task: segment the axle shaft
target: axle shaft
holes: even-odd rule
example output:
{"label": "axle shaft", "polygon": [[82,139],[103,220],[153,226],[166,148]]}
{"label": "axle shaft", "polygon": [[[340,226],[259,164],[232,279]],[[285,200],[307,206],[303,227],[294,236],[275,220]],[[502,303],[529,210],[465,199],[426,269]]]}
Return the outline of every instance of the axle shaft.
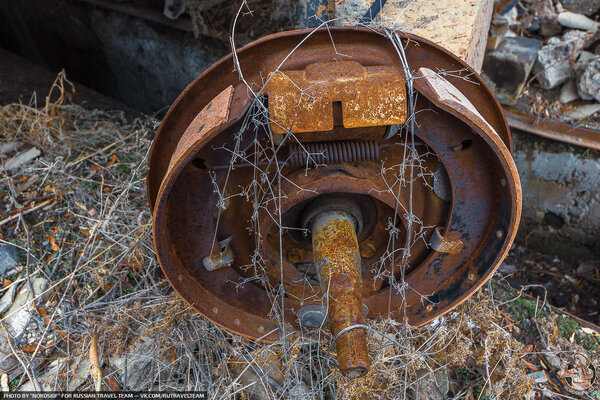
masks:
{"label": "axle shaft", "polygon": [[[329,323],[330,329],[334,337],[338,336],[343,329],[356,325],[364,325],[366,321],[362,303],[362,289],[361,260],[354,220],[348,213],[335,211],[328,211],[321,213],[314,218],[312,224],[312,240],[315,263],[318,269],[321,280],[321,285],[327,297]],[[370,364],[366,341],[366,331],[363,327],[346,331],[338,337],[335,345],[340,371],[349,378],[357,378],[367,374]]]}

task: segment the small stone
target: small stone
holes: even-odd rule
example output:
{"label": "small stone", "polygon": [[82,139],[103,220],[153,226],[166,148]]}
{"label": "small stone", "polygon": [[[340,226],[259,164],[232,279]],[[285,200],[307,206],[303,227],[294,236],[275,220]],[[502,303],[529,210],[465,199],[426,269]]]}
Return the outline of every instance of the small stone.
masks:
{"label": "small stone", "polygon": [[593,20],[581,14],[570,12],[563,12],[558,15],[557,21],[563,26],[570,28],[582,30],[586,31],[598,28],[600,25],[600,23]]}
{"label": "small stone", "polygon": [[8,161],[5,165],[5,169],[9,171],[14,170],[18,168],[24,164],[38,157],[42,152],[36,148],[32,148],[28,150],[19,154]]}
{"label": "small stone", "polygon": [[498,14],[492,20],[487,42],[486,49],[489,50],[495,50],[503,40],[508,31],[508,20],[503,16]]}
{"label": "small stone", "polygon": [[4,293],[0,299],[0,314],[3,314],[9,309],[13,302],[18,288],[19,288],[19,282],[16,282],[10,285],[10,286]]}
{"label": "small stone", "polygon": [[562,5],[567,9],[575,13],[579,13],[587,15],[587,16],[591,16],[597,13],[600,9],[600,2],[597,0],[562,0]]}
{"label": "small stone", "polygon": [[539,25],[538,34],[544,37],[549,37],[558,35],[562,33],[563,27],[559,24],[557,19],[558,15],[553,4],[551,0],[543,0],[537,4],[537,14],[536,16],[539,21]]}
{"label": "small stone", "polygon": [[583,50],[585,51],[581,51],[579,56],[577,60],[578,63],[584,63],[589,60],[593,58],[595,55],[594,53],[587,51]]}
{"label": "small stone", "polygon": [[538,32],[541,26],[541,23],[539,17],[535,16],[533,16],[526,25],[525,28],[526,31],[531,34],[532,33]]}
{"label": "small stone", "polygon": [[558,14],[553,14],[547,13],[549,14],[542,14],[538,16],[540,23],[540,27],[538,31],[539,34],[544,37],[550,37],[558,35],[562,32],[563,28],[561,24],[558,21]]}
{"label": "small stone", "polygon": [[32,318],[34,307],[32,299],[36,298],[40,302],[49,297],[50,293],[46,290],[49,283],[44,277],[32,278],[33,296],[28,285],[22,285],[4,319],[4,322],[10,334],[18,341],[25,332]]}
{"label": "small stone", "polygon": [[10,142],[12,143],[8,143],[1,145],[0,146],[0,155],[3,155],[18,150],[21,145],[21,143],[17,142]]}
{"label": "small stone", "polygon": [[560,349],[554,348],[547,348],[542,352],[540,354],[541,356],[546,362],[553,370],[557,371],[561,369],[563,364],[560,359],[556,354],[560,353]]}
{"label": "small stone", "polygon": [[514,273],[517,269],[515,265],[508,264],[504,262],[502,262],[498,269],[499,272],[507,274]]}
{"label": "small stone", "polygon": [[563,114],[567,119],[574,120],[579,120],[587,118],[595,114],[596,113],[600,112],[600,104],[588,104],[584,105],[578,106],[565,111]]}
{"label": "small stone", "polygon": [[535,381],[535,383],[544,383],[548,381],[548,380],[544,372],[542,371],[536,371],[529,374],[528,375],[529,377]]}
{"label": "small stone", "polygon": [[564,11],[564,8],[561,2],[559,1],[557,1],[556,4],[556,11],[559,13]]}
{"label": "small stone", "polygon": [[186,11],[187,7],[187,2],[180,0],[165,0],[164,8],[163,10],[163,14],[170,19],[175,20]]}
{"label": "small stone", "polygon": [[495,51],[489,52],[485,55],[482,74],[487,83],[491,86],[501,103],[507,105],[511,105],[515,104],[534,64],[538,53],[542,45],[541,41],[534,39],[519,37],[506,37]]}
{"label": "small stone", "polygon": [[562,87],[559,96],[559,101],[564,104],[567,104],[579,98],[576,84],[574,80],[568,80]]}
{"label": "small stone", "polygon": [[308,400],[315,398],[307,384],[301,381],[300,383],[292,386],[289,390],[287,399],[291,399]]}
{"label": "small stone", "polygon": [[586,52],[591,55],[579,62],[575,69],[577,75],[577,87],[579,95],[583,100],[595,100],[600,102],[600,55],[593,55],[592,53]]}
{"label": "small stone", "polygon": [[583,261],[578,267],[576,271],[576,274],[581,277],[589,277],[594,276],[597,264],[594,263],[589,261]]}
{"label": "small stone", "polygon": [[565,32],[562,37],[562,41],[567,42],[572,42],[578,54],[581,49],[586,49],[600,37],[600,30],[596,29],[588,31],[584,31],[575,29],[572,29]]}
{"label": "small stone", "polygon": [[18,266],[18,259],[19,249],[15,246],[7,244],[2,244],[0,247],[0,274],[3,275],[8,271]]}
{"label": "small stone", "polygon": [[534,67],[534,73],[537,74],[537,79],[543,89],[551,89],[565,82],[572,77],[572,73],[568,57],[569,57],[570,47],[568,44],[563,42],[558,38],[552,37],[545,46],[542,47],[538,53],[537,61]]}

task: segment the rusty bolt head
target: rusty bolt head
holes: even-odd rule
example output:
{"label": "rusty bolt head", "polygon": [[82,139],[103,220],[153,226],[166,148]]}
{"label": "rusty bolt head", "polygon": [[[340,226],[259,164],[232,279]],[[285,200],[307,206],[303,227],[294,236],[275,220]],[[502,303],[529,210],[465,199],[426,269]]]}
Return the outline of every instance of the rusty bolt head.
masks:
{"label": "rusty bolt head", "polygon": [[360,244],[359,248],[361,256],[364,258],[373,258],[376,253],[376,248],[374,244],[369,242],[370,243],[364,243]]}
{"label": "rusty bolt head", "polygon": [[286,257],[287,261],[294,264],[301,262],[303,258],[304,254],[303,250],[299,248],[292,248],[287,252]]}

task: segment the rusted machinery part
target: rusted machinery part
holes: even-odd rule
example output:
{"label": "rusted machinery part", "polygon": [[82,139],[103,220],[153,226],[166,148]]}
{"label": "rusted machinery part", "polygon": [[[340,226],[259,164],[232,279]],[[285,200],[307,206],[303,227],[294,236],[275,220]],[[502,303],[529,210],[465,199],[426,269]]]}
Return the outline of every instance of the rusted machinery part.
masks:
{"label": "rusted machinery part", "polygon": [[[247,82],[258,87],[262,86],[263,78],[280,67],[284,70],[295,70],[319,60],[352,59],[365,65],[398,65],[399,61],[389,40],[381,34],[371,29],[355,27],[330,27],[315,31],[310,29],[282,32],[266,36],[237,50],[236,55],[241,69]],[[189,85],[175,101],[164,118],[154,140],[149,158],[148,193],[150,204],[153,210],[160,185],[166,173],[173,153],[181,137],[192,121],[203,108],[224,89],[231,85],[235,87],[227,126],[231,126],[242,117],[251,101],[246,86],[241,82],[232,55],[228,55],[208,69]],[[400,37],[408,41],[405,50],[408,62],[412,69],[425,67],[441,71],[465,71],[455,73],[456,77],[449,74],[446,78],[473,103],[478,105],[478,109],[483,117],[500,136],[512,152],[512,145],[509,128],[500,105],[492,91],[480,76],[467,64],[443,48],[432,42],[414,35],[399,32]],[[294,47],[309,34],[312,34],[297,50],[290,54]]]}
{"label": "rusted machinery part", "polygon": [[[296,134],[302,144],[361,140],[374,142],[379,151],[379,158],[312,167],[281,164],[285,178],[278,189],[287,195],[278,199],[285,226],[294,226],[307,206],[322,194],[337,193],[360,200],[361,212],[377,224],[363,227],[358,236],[363,278],[362,296],[369,317],[386,316],[418,325],[439,317],[466,299],[490,277],[512,244],[520,216],[521,197],[519,181],[510,153],[509,131],[501,109],[488,87],[466,64],[439,47],[415,36],[403,36],[408,63],[419,76],[413,83],[419,93],[415,116],[418,127],[416,149],[423,168],[429,171],[446,170],[438,176],[444,190],[431,190],[432,182],[414,185],[412,199],[407,190],[389,191],[396,170],[380,167],[403,164],[407,131],[386,139],[387,127],[376,126],[345,129],[336,125],[332,131]],[[270,203],[256,218],[252,204],[231,192],[254,181],[255,168],[217,169],[230,164],[232,148],[251,100],[237,72],[232,72],[232,58],[225,58],[191,84],[172,107],[159,130],[152,149],[148,179],[150,202],[153,208],[155,245],[161,266],[174,288],[198,311],[215,322],[242,335],[269,341],[279,338],[279,325],[268,317],[272,305],[263,283],[249,282],[238,288],[235,283],[255,278],[252,259],[257,243],[248,234],[246,225],[252,221],[268,281],[277,288],[283,273],[285,323],[296,324],[296,313],[312,299],[324,297],[318,282],[311,281],[311,271],[304,270],[314,256],[310,243],[275,224]],[[381,66],[403,76],[397,54],[388,39],[371,31],[352,28],[339,28],[316,32],[290,55],[307,31],[287,32],[264,38],[237,52],[246,81],[258,87],[287,58],[280,71],[302,71],[314,63],[351,60],[364,66]],[[397,221],[396,247],[402,247],[409,227],[402,215],[412,204],[412,213],[424,227],[441,227],[442,243],[453,243],[460,251],[428,248],[435,231],[424,229],[422,238],[413,243],[404,277],[408,290],[402,295],[380,276],[400,276],[401,255],[380,264],[390,236],[382,221]],[[229,237],[234,260],[230,266],[208,271],[201,262],[216,251],[228,254],[217,245]],[[250,154],[255,143],[271,143],[268,131],[243,136],[236,148]],[[472,82],[452,75],[440,79],[426,71],[464,71]],[[213,191],[213,180],[222,185],[227,175],[227,186],[219,186],[222,196]],[[277,170],[271,164],[262,171],[272,178]],[[219,257],[221,264],[229,264]]]}
{"label": "rusted machinery part", "polygon": [[354,217],[345,212],[335,211],[324,211],[312,218],[310,222],[315,261],[321,280],[321,286],[327,296],[329,327],[334,337],[338,337],[336,343],[336,349],[339,369],[346,376],[350,378],[357,378],[365,375],[368,371],[370,364],[367,347],[365,328],[355,329],[342,333],[343,330],[353,326],[366,324],[362,301],[362,280],[361,257],[355,229]]}
{"label": "rusted machinery part", "polygon": [[570,144],[595,150],[600,150],[600,130],[577,126],[564,122],[552,119],[540,117],[533,115],[524,113],[509,107],[504,109],[510,127],[551,139]]}

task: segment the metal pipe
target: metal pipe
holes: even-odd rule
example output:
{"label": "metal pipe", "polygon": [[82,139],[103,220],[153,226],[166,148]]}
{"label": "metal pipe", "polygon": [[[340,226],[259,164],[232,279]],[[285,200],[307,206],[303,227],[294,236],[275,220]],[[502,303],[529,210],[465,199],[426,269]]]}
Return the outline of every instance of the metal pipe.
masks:
{"label": "metal pipe", "polygon": [[[345,212],[335,211],[327,211],[319,214],[312,220],[312,240],[315,263],[318,269],[322,287],[327,296],[329,324],[332,333],[336,338],[344,328],[360,324],[364,325],[366,321],[362,303],[362,289],[361,260],[355,227],[356,223],[351,215]],[[370,366],[366,338],[366,330],[362,328],[350,330],[341,334],[335,343],[339,369],[346,377],[357,378],[366,374]]]}

